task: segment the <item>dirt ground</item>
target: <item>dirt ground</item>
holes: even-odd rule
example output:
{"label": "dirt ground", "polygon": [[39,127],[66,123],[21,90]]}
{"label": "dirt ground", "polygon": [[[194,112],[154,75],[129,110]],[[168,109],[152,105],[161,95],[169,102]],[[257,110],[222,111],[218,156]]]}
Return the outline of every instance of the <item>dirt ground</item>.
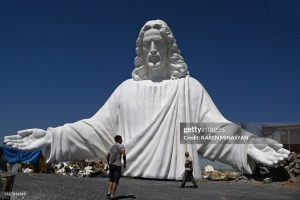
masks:
{"label": "dirt ground", "polygon": [[[219,182],[203,181],[199,182],[199,189],[191,188],[191,183],[187,183],[188,188],[177,188],[181,184],[176,181],[164,181],[128,178],[123,177],[120,182],[120,186],[117,195],[121,199],[132,199],[155,200],[165,199],[176,200],[186,199],[197,200],[231,200],[242,199],[283,200],[298,199],[300,195],[300,186],[296,185],[277,183],[267,184],[257,183],[223,182]],[[74,177],[51,174],[18,174],[15,179],[14,190],[15,194],[11,199],[37,200],[72,199],[105,199],[108,179],[99,177],[89,178]]]}

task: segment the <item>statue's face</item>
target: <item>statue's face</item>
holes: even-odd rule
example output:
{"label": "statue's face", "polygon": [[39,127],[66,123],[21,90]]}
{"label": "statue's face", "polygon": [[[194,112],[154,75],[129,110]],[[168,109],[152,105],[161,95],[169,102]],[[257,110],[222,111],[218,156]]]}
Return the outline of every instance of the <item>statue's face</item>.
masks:
{"label": "statue's face", "polygon": [[159,30],[153,28],[148,30],[144,33],[143,44],[143,56],[145,64],[148,65],[149,69],[152,70],[158,69],[167,66],[167,59],[168,61],[167,54],[167,50],[168,50],[166,41],[163,39],[161,35]]}

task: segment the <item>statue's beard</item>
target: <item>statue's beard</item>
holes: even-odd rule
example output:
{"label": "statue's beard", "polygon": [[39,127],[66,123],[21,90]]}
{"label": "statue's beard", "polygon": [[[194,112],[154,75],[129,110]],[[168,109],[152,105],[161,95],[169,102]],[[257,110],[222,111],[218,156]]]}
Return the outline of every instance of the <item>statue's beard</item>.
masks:
{"label": "statue's beard", "polygon": [[157,55],[149,55],[146,60],[147,64],[150,70],[151,69],[159,69],[162,65],[162,61],[160,55],[156,54]]}

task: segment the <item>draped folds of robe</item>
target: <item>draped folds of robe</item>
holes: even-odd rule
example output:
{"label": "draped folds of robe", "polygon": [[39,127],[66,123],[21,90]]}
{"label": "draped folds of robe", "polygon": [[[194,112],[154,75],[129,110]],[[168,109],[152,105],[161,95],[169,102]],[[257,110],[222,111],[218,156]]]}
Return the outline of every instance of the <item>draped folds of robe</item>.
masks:
{"label": "draped folds of robe", "polygon": [[[52,134],[52,139],[51,146],[48,150],[50,155],[47,162],[57,162],[88,158],[104,158],[110,148],[114,143],[114,136],[118,134],[122,136],[126,150],[127,158],[127,166],[124,172],[125,176],[150,178],[165,179],[180,179],[184,170],[184,165],[185,159],[184,154],[187,150],[193,158],[194,162],[194,175],[196,179],[201,179],[201,173],[198,153],[211,160],[217,160],[226,163],[243,172],[251,173],[251,168],[249,167],[247,155],[247,144],[233,144],[225,141],[216,143],[209,142],[202,144],[180,144],[180,122],[197,122],[204,123],[208,122],[219,123],[229,123],[221,114],[201,84],[193,78],[187,77],[174,80],[167,80],[160,82],[153,82],[149,80],[139,81],[135,81],[132,79],[127,80],[120,85],[118,87],[103,106],[95,115],[88,119],[81,120],[77,122],[53,128],[47,128]],[[243,134],[252,137],[251,133],[242,130],[231,134]]]}

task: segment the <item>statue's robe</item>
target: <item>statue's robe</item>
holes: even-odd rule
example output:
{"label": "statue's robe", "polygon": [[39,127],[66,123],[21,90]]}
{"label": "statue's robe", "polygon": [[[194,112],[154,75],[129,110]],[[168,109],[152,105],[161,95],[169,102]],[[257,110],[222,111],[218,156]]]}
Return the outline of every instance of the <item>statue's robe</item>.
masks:
{"label": "statue's robe", "polygon": [[[51,147],[47,150],[50,154],[47,162],[56,162],[73,160],[87,158],[104,158],[110,148],[114,143],[114,136],[118,134],[122,136],[126,150],[127,158],[127,166],[124,172],[125,176],[164,179],[179,179],[184,171],[184,167],[185,159],[184,154],[187,150],[193,158],[194,162],[194,175],[196,179],[201,178],[200,162],[199,164],[198,153],[211,160],[217,160],[226,163],[243,172],[250,173],[249,160],[247,156],[247,144],[234,144],[227,141],[215,142],[207,142],[203,144],[180,144],[180,122],[197,122],[204,123],[208,122],[219,123],[227,123],[229,122],[222,116],[206,91],[198,81],[191,77],[187,77],[174,80],[167,80],[160,82],[153,82],[149,80],[139,81],[135,81],[131,79],[124,81],[113,93],[104,105],[95,115],[88,119],[81,120],[77,122],[53,128],[48,129],[52,134],[52,138]],[[243,134],[253,137],[251,133],[242,130],[231,134]]]}

